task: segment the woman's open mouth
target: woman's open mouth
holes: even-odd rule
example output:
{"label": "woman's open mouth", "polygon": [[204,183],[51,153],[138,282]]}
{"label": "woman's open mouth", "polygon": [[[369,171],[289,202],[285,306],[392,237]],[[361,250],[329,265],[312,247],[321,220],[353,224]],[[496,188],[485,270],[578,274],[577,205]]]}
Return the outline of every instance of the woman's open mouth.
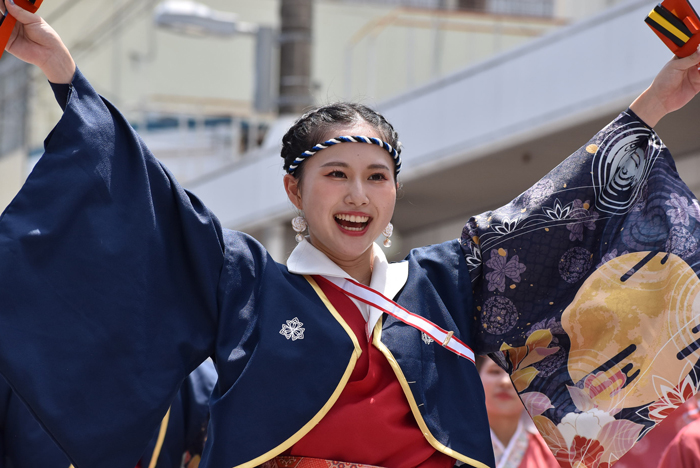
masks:
{"label": "woman's open mouth", "polygon": [[333,216],[335,220],[342,230],[359,233],[365,231],[367,227],[371,221],[371,218],[367,216],[356,215],[342,214],[337,214]]}

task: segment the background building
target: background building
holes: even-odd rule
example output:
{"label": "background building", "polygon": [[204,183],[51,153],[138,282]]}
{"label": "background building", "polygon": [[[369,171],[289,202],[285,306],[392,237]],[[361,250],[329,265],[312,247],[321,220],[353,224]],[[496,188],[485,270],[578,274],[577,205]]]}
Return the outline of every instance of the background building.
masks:
{"label": "background building", "polygon": [[[397,127],[404,143],[403,188],[394,220],[396,231],[392,256],[403,257],[411,247],[457,237],[467,216],[507,203],[590,137],[644,89],[670,54],[642,22],[654,1],[497,0],[315,0],[311,13],[310,73],[295,83],[309,92],[317,104],[347,98],[378,107]],[[44,2],[41,12],[61,34],[81,68],[101,94],[117,104],[155,152],[187,187],[203,198],[227,227],[248,231],[262,241],[277,260],[283,260],[295,245],[288,221],[295,215],[283,192],[278,142],[294,115],[279,116],[276,111],[256,104],[256,36],[194,37],[156,27],[152,17],[157,1],[115,0]],[[6,55],[0,62],[0,206],[7,204],[40,154],[42,140],[61,114],[39,71],[25,67]],[[692,123],[698,119],[699,102],[661,123],[658,131],[673,151],[686,180],[700,187],[698,142]],[[281,29],[280,9],[287,0],[204,0],[213,11],[236,13],[240,22]],[[274,50],[270,67],[269,100],[275,103],[280,61]]]}

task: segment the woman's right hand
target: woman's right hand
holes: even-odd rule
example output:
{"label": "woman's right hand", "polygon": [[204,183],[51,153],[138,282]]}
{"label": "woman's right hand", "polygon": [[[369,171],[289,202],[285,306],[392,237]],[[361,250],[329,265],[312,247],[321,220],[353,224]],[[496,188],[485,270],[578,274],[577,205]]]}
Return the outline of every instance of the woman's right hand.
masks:
{"label": "woman's right hand", "polygon": [[75,64],[68,50],[56,32],[39,16],[29,12],[16,5],[13,0],[0,0],[0,9],[4,13],[5,9],[16,19],[17,23],[10,37],[6,47],[7,51],[21,60],[38,66],[44,73],[50,82],[58,84],[66,84],[71,82],[76,68]]}
{"label": "woman's right hand", "polygon": [[688,57],[682,58],[675,57],[665,65],[648,88],[631,104],[630,108],[649,126],[654,127],[662,117],[685,106],[691,99],[700,92],[700,46],[697,51]]}

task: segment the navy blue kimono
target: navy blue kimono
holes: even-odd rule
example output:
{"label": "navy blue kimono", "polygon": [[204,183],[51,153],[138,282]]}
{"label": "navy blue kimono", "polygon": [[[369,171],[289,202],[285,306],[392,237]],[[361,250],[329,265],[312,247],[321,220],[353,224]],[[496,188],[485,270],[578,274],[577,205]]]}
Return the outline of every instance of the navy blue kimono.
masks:
{"label": "navy blue kimono", "polygon": [[[204,467],[256,466],[289,448],[315,425],[335,402],[352,372],[359,350],[356,338],[310,278],[295,275],[273,261],[261,245],[247,235],[222,229],[216,217],[154,158],[118,111],[98,96],[78,71],[68,92],[64,115],[45,143],[46,152],[15,199],[0,217],[0,371],[77,468],[133,466],[163,417],[181,381],[208,356],[214,357],[220,378],[213,394]],[[407,256],[408,280],[394,301],[446,329],[479,353],[491,353],[510,373],[525,405],[562,465],[608,466],[635,443],[678,398],[695,392],[697,313],[695,298],[697,243],[698,204],[678,178],[669,155],[651,130],[628,111],[539,183],[504,208],[469,220],[461,239],[415,250]],[[374,338],[394,369],[420,428],[432,447],[476,468],[494,465],[481,384],[473,363],[425,340],[417,330],[385,315]],[[288,340],[280,329],[294,317],[304,325],[304,339]],[[679,296],[672,287],[688,284]],[[662,366],[652,358],[663,353]]]}
{"label": "navy blue kimono", "polygon": [[[206,428],[209,418],[209,397],[216,381],[216,372],[211,361],[207,360],[190,374],[184,382],[171,405],[168,415],[149,442],[147,450],[141,457],[141,467],[147,468],[156,456],[155,468],[181,468],[184,459],[193,460],[197,457],[201,457],[206,436]],[[0,459],[0,468],[68,468],[71,464],[65,454],[60,450],[32,416],[4,379],[0,378]]]}

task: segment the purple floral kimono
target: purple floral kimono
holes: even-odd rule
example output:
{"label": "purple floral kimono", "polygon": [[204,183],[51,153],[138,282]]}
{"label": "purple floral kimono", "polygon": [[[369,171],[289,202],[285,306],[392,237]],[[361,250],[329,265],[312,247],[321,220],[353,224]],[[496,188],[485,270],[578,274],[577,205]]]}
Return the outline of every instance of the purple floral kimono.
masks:
{"label": "purple floral kimono", "polygon": [[480,317],[480,347],[508,371],[523,402],[562,467],[610,467],[644,435],[698,390],[698,363],[700,343],[700,250],[700,204],[678,176],[672,157],[654,132],[628,110],[531,188],[500,209],[472,218],[463,229],[462,246],[470,270]]}

